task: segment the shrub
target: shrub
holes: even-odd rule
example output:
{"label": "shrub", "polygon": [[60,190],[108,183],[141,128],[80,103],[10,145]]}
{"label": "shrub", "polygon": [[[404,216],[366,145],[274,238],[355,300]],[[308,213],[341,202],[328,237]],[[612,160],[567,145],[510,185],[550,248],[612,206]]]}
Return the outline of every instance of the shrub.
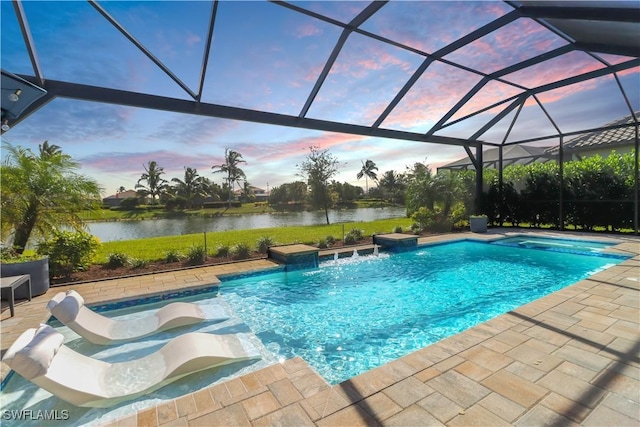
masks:
{"label": "shrub", "polygon": [[332,235],[327,235],[329,236],[326,236],[324,240],[325,240],[328,246],[331,246],[335,244],[336,240]]}
{"label": "shrub", "polygon": [[166,252],[165,253],[165,262],[167,263],[171,263],[180,261],[183,257],[183,255],[177,251],[175,250],[170,250]]}
{"label": "shrub", "polygon": [[132,269],[139,269],[144,268],[149,265],[149,261],[144,259],[135,259],[135,258],[130,260],[130,264]]}
{"label": "shrub", "polygon": [[246,259],[250,257],[251,255],[251,249],[249,245],[247,243],[241,242],[234,246],[232,251],[233,257],[233,258],[238,260],[241,259]]}
{"label": "shrub", "polygon": [[396,226],[393,230],[392,232],[395,233],[402,233],[403,231],[402,227],[400,226]]}
{"label": "shrub", "polygon": [[275,243],[274,239],[270,237],[266,236],[262,236],[264,237],[260,237],[257,241],[256,247],[259,253],[266,254],[268,251],[269,247],[274,245]]}
{"label": "shrub", "polygon": [[215,257],[228,257],[230,253],[230,249],[229,245],[219,245],[217,248]]}
{"label": "shrub", "polygon": [[51,277],[67,275],[75,271],[81,271],[87,269],[94,259],[99,245],[98,239],[88,233],[81,231],[56,231],[52,238],[46,240],[38,245],[37,252],[40,255],[45,255],[49,257],[49,265],[50,273]]}
{"label": "shrub", "polygon": [[188,249],[186,257],[187,261],[190,265],[199,265],[204,263],[206,259],[206,252],[204,246],[194,245]]}
{"label": "shrub", "polygon": [[135,197],[124,198],[120,203],[119,208],[122,210],[132,210],[136,208],[140,203],[139,198]]}
{"label": "shrub", "polygon": [[420,231],[426,230],[436,232],[450,232],[453,226],[453,222],[450,216],[444,217],[442,210],[438,207],[434,208],[433,210],[426,207],[421,207],[412,214],[411,218],[419,225]]}
{"label": "shrub", "polygon": [[363,239],[363,232],[361,229],[355,228],[353,228],[347,233],[353,235],[357,242],[358,241]]}
{"label": "shrub", "polygon": [[165,204],[165,209],[170,210],[183,210],[187,208],[189,203],[188,203],[187,199],[181,196],[176,196],[176,197],[168,200]]}
{"label": "shrub", "polygon": [[328,248],[328,245],[326,239],[320,239],[318,242],[318,248],[320,249],[324,249]]}
{"label": "shrub", "polygon": [[346,236],[345,234],[344,244],[347,245],[355,244],[357,241],[354,235],[350,233],[349,232]]}
{"label": "shrub", "polygon": [[363,234],[361,229],[353,228],[346,234],[344,242],[346,244],[354,244],[363,239]]}
{"label": "shrub", "polygon": [[123,267],[129,264],[129,258],[126,254],[117,252],[115,253],[109,253],[107,260],[107,264],[106,264],[108,268],[118,268]]}

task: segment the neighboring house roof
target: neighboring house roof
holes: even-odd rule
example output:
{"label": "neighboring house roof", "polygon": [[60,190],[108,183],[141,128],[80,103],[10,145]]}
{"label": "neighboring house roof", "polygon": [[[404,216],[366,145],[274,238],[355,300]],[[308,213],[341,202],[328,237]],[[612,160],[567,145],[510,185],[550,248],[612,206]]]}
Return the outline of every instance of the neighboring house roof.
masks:
{"label": "neighboring house roof", "polygon": [[[540,161],[544,162],[550,160],[552,156],[547,151],[548,147],[536,147],[521,145],[510,145],[503,148],[503,167],[513,164],[520,164],[525,165],[533,162]],[[483,164],[484,168],[497,168],[499,160],[499,148],[491,148],[483,152]],[[457,170],[474,168],[470,159],[466,157],[453,162],[438,168],[438,170],[444,169]]]}
{"label": "neighboring house roof", "polygon": [[[253,186],[250,186],[250,188],[253,192],[255,194],[263,194],[267,192],[264,189]],[[245,192],[243,188],[242,189],[238,189],[234,191],[234,194],[239,195]]]}
{"label": "neighboring house roof", "polygon": [[133,190],[129,190],[122,192],[112,195],[106,197],[102,200],[109,199],[124,199],[137,196],[137,192]]}
{"label": "neighboring house roof", "polygon": [[[575,152],[586,151],[604,147],[613,149],[617,146],[622,146],[633,145],[635,142],[635,128],[631,126],[612,129],[596,131],[581,135],[562,144],[564,152]],[[632,114],[604,125],[604,127],[635,123]],[[559,150],[558,145],[548,148],[547,152],[555,156]],[[640,110],[634,114],[640,116]]]}
{"label": "neighboring house roof", "polygon": [[[602,148],[613,149],[617,147],[626,146],[635,144],[635,127],[628,126],[586,133],[563,143],[563,152],[568,153],[574,153]],[[557,145],[549,147],[535,147],[520,144],[506,146],[503,150],[503,167],[513,164],[521,164],[525,165],[534,162],[544,162],[557,157],[559,149]],[[483,152],[483,164],[485,168],[497,168],[499,148],[492,148]],[[466,157],[441,167],[437,170],[444,169],[457,170],[474,168],[470,158]],[[601,127],[612,127],[635,123],[633,116],[629,115],[606,124]],[[634,114],[639,117],[640,110]]]}

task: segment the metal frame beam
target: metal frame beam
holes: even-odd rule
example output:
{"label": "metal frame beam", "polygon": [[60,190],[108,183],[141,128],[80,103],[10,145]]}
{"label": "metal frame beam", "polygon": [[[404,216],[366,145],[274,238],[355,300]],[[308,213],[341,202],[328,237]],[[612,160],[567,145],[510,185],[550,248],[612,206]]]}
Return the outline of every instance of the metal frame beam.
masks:
{"label": "metal frame beam", "polygon": [[368,19],[387,3],[387,1],[374,1],[362,11],[344,28],[342,33],[327,61],[303,107],[298,117],[305,117],[307,113],[325,81],[339,54],[351,33]]}
{"label": "metal frame beam", "polygon": [[440,130],[447,121],[490,81],[497,80],[501,77],[518,71],[528,67],[554,58],[570,52],[574,50],[571,43],[561,47],[521,62],[510,66],[490,74],[481,80],[459,101],[426,133],[430,135]]}
{"label": "metal frame beam", "polygon": [[97,11],[135,46],[157,66],[187,93],[194,99],[197,99],[197,95],[180,79],[141,43],[101,6],[94,0],[87,0]]}
{"label": "metal frame beam", "polygon": [[[437,136],[427,136],[421,133],[375,128],[364,126],[288,115],[193,101],[134,92],[52,80],[48,80],[43,87],[52,96],[87,101],[99,102],[180,113],[283,126],[366,136],[459,146],[469,145],[474,146],[480,145],[479,141],[451,137]],[[26,80],[30,80],[30,76],[19,76]]]}
{"label": "metal frame beam", "polygon": [[569,6],[566,3],[561,6],[547,6],[529,5],[527,1],[523,1],[519,9],[524,15],[534,18],[548,19],[552,19],[556,18],[561,19],[578,20],[601,21],[626,22],[636,23],[640,22],[640,18],[637,14],[633,13],[634,9],[627,8],[607,7],[591,7]]}
{"label": "metal frame beam", "polygon": [[13,3],[15,14],[20,27],[29,58],[36,78],[36,84],[40,86],[43,84],[44,80],[43,74],[40,65],[33,38],[24,9],[20,0],[14,0]]}
{"label": "metal frame beam", "polygon": [[203,92],[205,79],[207,70],[211,46],[213,38],[216,15],[217,15],[218,0],[213,0],[212,8],[209,23],[207,38],[205,48],[203,54],[203,58],[200,75],[198,91],[197,95],[195,99],[200,102]]}
{"label": "metal frame beam", "polygon": [[418,80],[424,73],[434,60],[439,59],[472,42],[518,19],[521,16],[517,9],[503,16],[466,35],[431,54],[429,54],[403,87],[396,95],[389,105],[385,109],[374,123],[373,126],[378,127],[388,116]]}

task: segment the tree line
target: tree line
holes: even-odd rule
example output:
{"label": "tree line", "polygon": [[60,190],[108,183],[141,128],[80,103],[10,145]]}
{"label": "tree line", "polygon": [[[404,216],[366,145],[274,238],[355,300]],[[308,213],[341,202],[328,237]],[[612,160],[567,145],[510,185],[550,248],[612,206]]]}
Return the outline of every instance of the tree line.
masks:
{"label": "tree line", "polygon": [[[496,170],[488,169],[484,171],[485,199],[484,212],[494,225],[527,223],[532,226],[573,226],[578,229],[592,230],[598,227],[614,230],[634,228],[635,167],[634,152],[622,155],[612,152],[607,158],[596,156],[564,163],[562,175],[557,162],[535,163],[526,166],[514,165],[505,168],[501,185]],[[63,228],[82,229],[83,223],[79,211],[100,208],[100,188],[97,182],[79,173],[80,164],[62,151],[60,147],[44,141],[37,152],[3,143],[3,150],[6,154],[1,170],[1,227],[3,247],[14,247],[21,254],[31,236],[46,237]],[[467,171],[434,173],[425,162],[416,162],[401,173],[389,169],[378,177],[375,161],[365,160],[355,178],[364,178],[368,196],[404,205],[419,229],[450,231],[455,226],[463,226],[473,208],[475,197],[475,171]],[[195,168],[185,167],[184,179],[163,179],[164,171],[155,161],[149,161],[135,187],[140,194],[169,204],[182,199],[186,208],[206,196],[232,202],[236,185],[240,185],[245,195],[250,194],[250,186],[240,165],[246,163],[240,153],[226,148],[224,163],[212,166],[213,172],[224,176],[221,186],[199,175]],[[310,152],[297,167],[298,180],[274,187],[270,195],[270,202],[275,205],[307,203],[316,208],[324,209],[328,223],[328,209],[340,203],[348,203],[366,195],[361,187],[333,180],[343,164],[327,150],[310,147]],[[368,180],[375,182],[375,187],[369,188]]]}

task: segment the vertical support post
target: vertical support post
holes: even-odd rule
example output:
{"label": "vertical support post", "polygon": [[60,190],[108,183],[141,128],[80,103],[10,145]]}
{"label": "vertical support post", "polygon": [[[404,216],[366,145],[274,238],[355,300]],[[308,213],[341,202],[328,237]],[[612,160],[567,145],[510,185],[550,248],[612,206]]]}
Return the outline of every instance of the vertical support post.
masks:
{"label": "vertical support post", "polygon": [[479,215],[483,214],[484,207],[483,196],[483,144],[478,144],[476,148],[476,187],[475,210],[476,210],[475,214]]}
{"label": "vertical support post", "polygon": [[635,150],[634,159],[635,163],[634,168],[634,178],[635,182],[634,195],[634,234],[637,235],[639,234],[639,199],[640,187],[639,158],[640,154],[639,153],[639,128],[638,123],[636,123],[635,130]]}
{"label": "vertical support post", "polygon": [[564,161],[563,144],[563,135],[560,135],[559,150],[558,156],[559,168],[559,228],[561,231],[564,230],[564,199],[563,194],[564,182],[563,165]]}
{"label": "vertical support post", "polygon": [[207,235],[206,231],[203,232],[204,236],[204,244],[205,258],[207,255],[205,254],[209,253],[207,251]]}
{"label": "vertical support post", "polygon": [[499,157],[498,159],[499,163],[498,167],[499,167],[498,173],[499,183],[499,208],[500,224],[501,228],[503,226],[504,218],[504,203],[503,180],[503,148],[502,144],[499,148]]}

